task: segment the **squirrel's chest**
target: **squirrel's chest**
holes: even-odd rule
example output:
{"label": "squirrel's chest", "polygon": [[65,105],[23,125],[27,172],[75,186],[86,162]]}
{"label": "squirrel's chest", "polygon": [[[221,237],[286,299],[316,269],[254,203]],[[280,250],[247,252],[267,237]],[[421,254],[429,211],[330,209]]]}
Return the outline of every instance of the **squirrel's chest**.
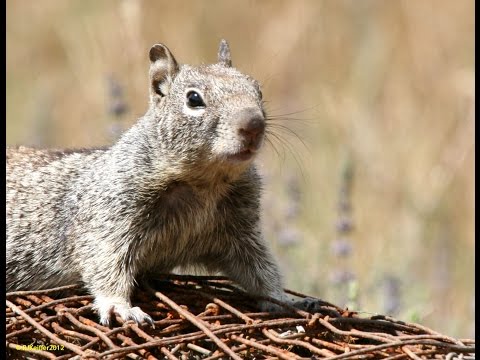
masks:
{"label": "squirrel's chest", "polygon": [[149,246],[142,246],[140,250],[149,249],[144,255],[144,266],[150,268],[164,267],[168,269],[177,266],[181,266],[196,262],[203,256],[216,251],[217,243],[213,235],[221,218],[217,205],[216,199],[202,196],[186,186],[178,186],[160,195],[155,203],[150,205],[148,213],[144,215],[142,227],[145,232],[138,237]]}
{"label": "squirrel's chest", "polygon": [[164,191],[159,193],[155,199],[149,204],[145,219],[148,224],[149,230],[153,232],[158,240],[172,241],[172,238],[178,241],[186,237],[191,238],[210,231],[219,217],[217,205],[218,201],[218,197],[212,194],[199,193],[192,188],[181,183],[175,183],[170,186]]}

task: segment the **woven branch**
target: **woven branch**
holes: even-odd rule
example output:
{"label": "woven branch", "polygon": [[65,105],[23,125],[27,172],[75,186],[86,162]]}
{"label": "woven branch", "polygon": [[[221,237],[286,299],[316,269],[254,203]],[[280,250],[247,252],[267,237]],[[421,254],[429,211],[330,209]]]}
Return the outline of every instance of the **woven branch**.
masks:
{"label": "woven branch", "polygon": [[[168,275],[155,284],[155,289],[138,289],[133,300],[135,306],[139,306],[154,319],[154,328],[147,324],[139,325],[115,318],[111,328],[100,325],[92,305],[93,297],[85,294],[79,286],[69,286],[39,291],[24,291],[7,293],[6,310],[6,330],[7,358],[54,359],[86,359],[119,358],[144,359],[385,359],[475,359],[475,341],[468,339],[454,339],[417,324],[402,322],[386,316],[366,316],[323,302],[319,312],[313,314],[293,308],[284,303],[285,313],[261,313],[255,305],[258,298],[244,293],[224,277],[211,277]],[[289,292],[298,297],[306,297],[300,293]]]}

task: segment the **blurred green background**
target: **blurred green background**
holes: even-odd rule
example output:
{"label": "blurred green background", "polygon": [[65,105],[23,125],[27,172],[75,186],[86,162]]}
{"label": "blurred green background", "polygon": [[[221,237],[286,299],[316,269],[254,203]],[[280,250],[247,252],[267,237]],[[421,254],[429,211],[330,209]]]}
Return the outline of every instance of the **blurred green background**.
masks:
{"label": "blurred green background", "polygon": [[180,62],[196,64],[215,62],[219,39],[226,38],[230,43],[234,66],[260,80],[274,131],[258,162],[265,179],[264,208],[264,229],[281,263],[288,288],[319,297],[354,310],[392,315],[402,320],[419,322],[447,335],[472,338],[474,332],[474,1],[363,1],[311,0],[228,1],[46,0],[39,1],[9,0],[6,7],[7,145],[23,144],[57,147],[85,147],[111,143],[147,109],[149,50],[152,44],[164,42]]}

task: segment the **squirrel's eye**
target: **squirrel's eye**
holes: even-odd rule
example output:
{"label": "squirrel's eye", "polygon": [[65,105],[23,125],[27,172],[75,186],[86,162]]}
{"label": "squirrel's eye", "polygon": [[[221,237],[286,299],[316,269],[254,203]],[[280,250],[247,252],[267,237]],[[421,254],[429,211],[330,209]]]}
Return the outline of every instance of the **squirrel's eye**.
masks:
{"label": "squirrel's eye", "polygon": [[187,105],[192,108],[206,107],[205,106],[205,104],[201,96],[198,92],[194,91],[189,91],[186,96],[187,98]]}

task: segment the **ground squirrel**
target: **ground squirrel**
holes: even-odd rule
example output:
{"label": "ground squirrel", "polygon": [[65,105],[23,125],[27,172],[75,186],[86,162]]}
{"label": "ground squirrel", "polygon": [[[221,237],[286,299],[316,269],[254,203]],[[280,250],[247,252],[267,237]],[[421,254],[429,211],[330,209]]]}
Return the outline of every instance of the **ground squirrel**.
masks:
{"label": "ground squirrel", "polygon": [[101,322],[108,325],[113,310],[125,320],[152,321],[139,307],[132,307],[130,298],[137,282],[156,273],[167,273],[179,266],[199,266],[209,271],[224,273],[248,292],[285,299],[279,268],[262,235],[259,218],[261,181],[252,161],[263,144],[267,126],[261,91],[257,81],[232,67],[229,46],[223,39],[218,51],[218,63],[200,66],[180,65],[165,45],[157,44],[150,49],[150,98],[148,111],[112,147],[75,150],[43,150],[23,147],[7,148],[6,180],[7,264],[6,280],[7,291],[39,289],[80,282],[94,295]]}

